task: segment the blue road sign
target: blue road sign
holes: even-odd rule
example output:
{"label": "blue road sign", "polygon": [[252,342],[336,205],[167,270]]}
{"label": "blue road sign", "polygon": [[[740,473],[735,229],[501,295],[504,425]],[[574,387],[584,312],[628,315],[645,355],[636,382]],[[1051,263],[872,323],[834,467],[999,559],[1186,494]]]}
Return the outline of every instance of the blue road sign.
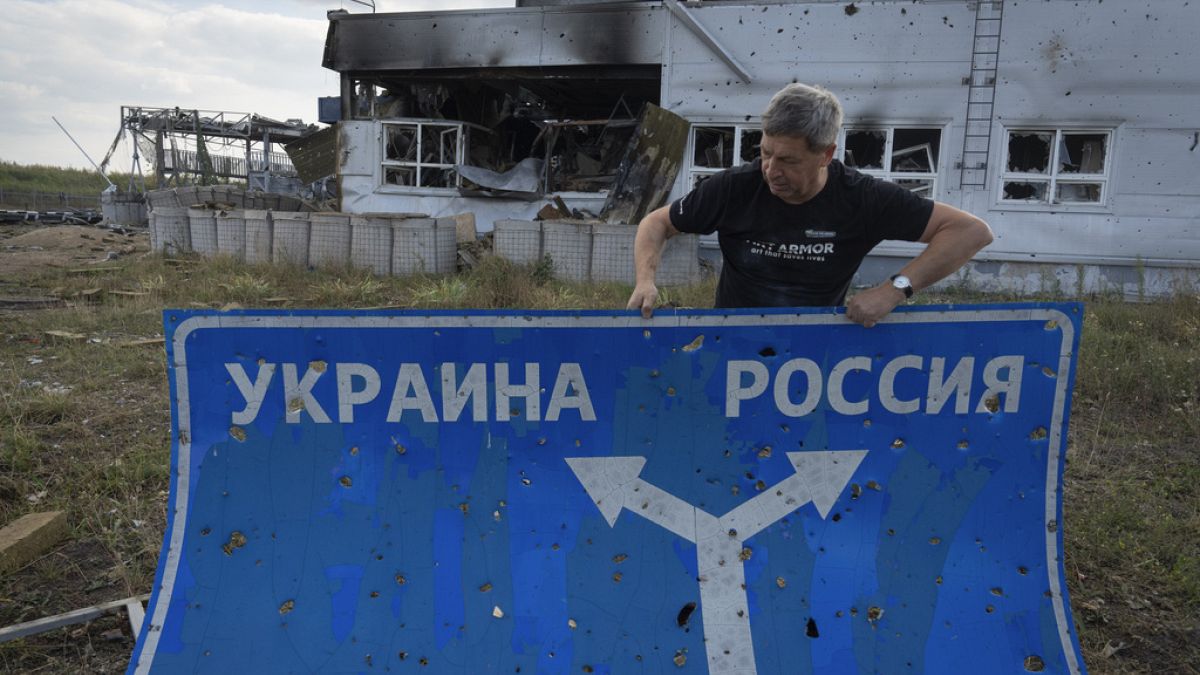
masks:
{"label": "blue road sign", "polygon": [[661,312],[649,321],[626,312],[166,312],[174,434],[168,526],[147,618],[129,669],[131,673],[707,673],[1083,673],[1062,570],[1061,474],[1082,307],[1074,303],[902,308],[870,330],[831,310]]}

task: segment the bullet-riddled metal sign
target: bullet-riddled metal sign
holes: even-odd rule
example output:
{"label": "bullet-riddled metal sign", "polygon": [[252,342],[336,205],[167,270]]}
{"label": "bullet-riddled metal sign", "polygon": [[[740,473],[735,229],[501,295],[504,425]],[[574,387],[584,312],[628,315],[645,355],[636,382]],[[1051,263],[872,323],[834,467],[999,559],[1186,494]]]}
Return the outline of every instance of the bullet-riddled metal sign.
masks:
{"label": "bullet-riddled metal sign", "polygon": [[1081,307],[1072,303],[902,309],[869,330],[830,310],[661,313],[649,321],[628,313],[166,312],[174,433],[168,526],[155,586],[130,673],[647,673],[770,674],[1083,672],[1062,574],[1061,473]]}

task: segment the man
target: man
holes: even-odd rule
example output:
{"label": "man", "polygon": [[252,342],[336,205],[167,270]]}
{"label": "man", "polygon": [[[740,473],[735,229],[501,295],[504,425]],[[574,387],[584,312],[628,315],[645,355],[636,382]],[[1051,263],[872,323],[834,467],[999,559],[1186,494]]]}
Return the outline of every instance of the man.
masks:
{"label": "man", "polygon": [[724,262],[716,294],[716,307],[831,306],[842,304],[853,276],[868,252],[884,239],[920,241],[927,247],[886,282],[855,294],[847,305],[847,318],[870,328],[915,292],[955,272],[994,238],[988,224],[965,211],[918,196],[895,184],[860,173],[833,159],[843,111],[835,96],[823,88],[791,83],[773,97],[762,117],[761,158],[710,177],[684,197],[647,215],[639,225],[635,241],[636,285],[627,305],[649,318],[659,295],[654,280],[665,240],[681,232],[706,234],[717,231]]}

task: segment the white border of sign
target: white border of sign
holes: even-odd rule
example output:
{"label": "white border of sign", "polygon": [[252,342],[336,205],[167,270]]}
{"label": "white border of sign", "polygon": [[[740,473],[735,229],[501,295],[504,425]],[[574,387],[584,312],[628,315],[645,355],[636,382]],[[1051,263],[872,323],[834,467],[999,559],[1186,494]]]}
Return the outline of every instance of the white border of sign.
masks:
{"label": "white border of sign", "polygon": [[[644,329],[689,327],[833,325],[848,323],[843,313],[783,314],[659,315],[647,320],[638,316],[550,315],[453,315],[449,314],[380,316],[329,315],[259,315],[198,316],[187,319],[173,332],[173,367],[176,379],[179,446],[176,487],[171,506],[182,505],[172,513],[171,534],[160,592],[148,613],[150,617],[135,674],[149,674],[167,613],[181,556],[189,498],[191,457],[190,410],[187,373],[186,339],[192,332],[206,328],[375,329],[417,328],[422,329],[474,327],[481,328],[637,328]],[[891,314],[881,324],[1039,321],[1056,323],[1063,336],[1057,373],[1070,373],[1075,324],[1061,310],[1043,308],[944,311],[904,311]],[[1070,377],[1060,376],[1057,381],[1049,438],[1044,522],[1057,521],[1059,459],[1063,449],[1062,424],[1066,410]],[[1073,646],[1059,579],[1061,555],[1058,546],[1058,528],[1046,528],[1048,580],[1060,639],[1072,675],[1081,673],[1080,659]]]}

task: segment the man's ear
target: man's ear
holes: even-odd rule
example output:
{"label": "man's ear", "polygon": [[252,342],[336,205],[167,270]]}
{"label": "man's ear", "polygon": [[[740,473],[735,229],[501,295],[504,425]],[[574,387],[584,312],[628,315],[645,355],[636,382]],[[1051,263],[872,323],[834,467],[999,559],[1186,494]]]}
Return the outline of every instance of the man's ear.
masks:
{"label": "man's ear", "polygon": [[829,146],[822,154],[822,158],[821,165],[823,167],[828,165],[832,160],[834,156],[837,146],[835,142]]}

